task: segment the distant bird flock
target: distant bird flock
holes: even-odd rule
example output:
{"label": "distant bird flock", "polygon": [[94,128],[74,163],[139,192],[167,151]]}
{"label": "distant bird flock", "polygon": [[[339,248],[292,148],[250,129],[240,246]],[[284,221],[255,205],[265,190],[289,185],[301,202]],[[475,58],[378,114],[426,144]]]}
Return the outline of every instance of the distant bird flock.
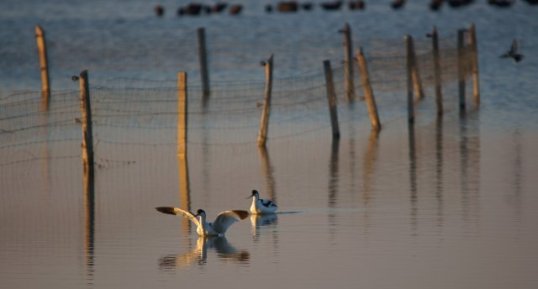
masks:
{"label": "distant bird flock", "polygon": [[[362,10],[366,9],[366,2],[363,0],[350,0],[346,1],[340,0],[329,0],[317,3],[297,1],[292,0],[290,1],[281,1],[273,5],[269,4],[265,5],[265,12],[268,13],[278,12],[283,13],[295,13],[301,11],[311,11],[317,8],[326,11],[338,11],[343,9],[354,10]],[[238,4],[230,3],[222,1],[218,1],[210,5],[196,2],[192,2],[177,8],[176,15],[180,17],[187,16],[196,16],[218,14],[222,14],[226,13],[233,16],[242,14],[243,8],[243,4]],[[473,4],[476,0],[430,0],[429,9],[433,11],[439,11],[445,2],[452,8],[461,8]],[[486,0],[489,5],[500,8],[506,8],[512,6],[516,0]],[[390,7],[394,10],[398,10],[404,8],[407,0],[391,0]],[[157,16],[161,17],[165,15],[165,8],[161,5],[156,5],[153,10]],[[531,5],[538,5],[538,0],[521,0]]]}

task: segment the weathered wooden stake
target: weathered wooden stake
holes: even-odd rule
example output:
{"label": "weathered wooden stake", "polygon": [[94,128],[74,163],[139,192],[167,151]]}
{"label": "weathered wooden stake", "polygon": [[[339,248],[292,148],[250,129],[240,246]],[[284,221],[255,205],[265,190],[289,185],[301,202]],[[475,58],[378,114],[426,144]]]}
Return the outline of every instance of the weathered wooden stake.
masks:
{"label": "weathered wooden stake", "polygon": [[35,32],[39,58],[41,77],[42,104],[45,104],[45,108],[48,108],[49,99],[50,95],[50,89],[48,69],[48,58],[47,51],[46,47],[45,34],[42,28],[38,24],[35,28]]}
{"label": "weathered wooden stake", "polygon": [[347,100],[351,100],[355,98],[355,93],[353,75],[353,58],[352,54],[353,48],[351,37],[351,29],[348,23],[346,23],[343,29],[339,31],[344,35],[343,41],[344,55],[344,85],[345,93]]}
{"label": "weathered wooden stake", "polygon": [[327,96],[330,116],[332,132],[333,139],[339,139],[340,137],[336,105],[336,95],[333,80],[332,70],[331,65],[329,60],[326,60],[323,62],[326,82]]}
{"label": "weathered wooden stake", "polygon": [[414,91],[415,95],[415,99],[420,100],[424,98],[424,94],[419,70],[418,63],[415,50],[414,47],[414,42],[412,38],[410,43],[411,45],[412,67],[412,78]]}
{"label": "weathered wooden stake", "polygon": [[470,42],[471,50],[471,68],[473,83],[473,101],[476,108],[480,105],[480,97],[479,78],[478,55],[477,42],[476,35],[476,31],[474,23],[472,23],[469,29]]}
{"label": "weathered wooden stake", "polygon": [[414,122],[414,112],[413,89],[412,73],[413,61],[413,39],[411,35],[406,35],[404,39],[405,39],[406,49],[406,56],[407,61],[406,65],[407,75],[407,97],[408,119],[409,124]]}
{"label": "weathered wooden stake", "polygon": [[260,120],[260,124],[258,136],[257,141],[258,146],[265,146],[268,132],[268,127],[270,112],[271,101],[272,87],[273,61],[273,55],[271,55],[268,60],[264,63],[265,71],[265,78],[264,101],[262,113]]}
{"label": "weathered wooden stake", "polygon": [[[187,88],[188,90],[187,81],[188,77],[186,72],[179,72],[177,75],[177,86],[178,90],[177,109],[177,154],[178,160],[179,182],[180,197],[181,203],[181,208],[188,211],[190,210],[190,189],[188,169],[187,144],[187,132],[188,110],[188,99]],[[188,220],[181,223],[184,232],[188,233],[190,229],[190,223]]]}
{"label": "weathered wooden stake", "polygon": [[197,29],[198,41],[198,49],[200,66],[202,85],[202,92],[204,98],[210,95],[209,75],[208,71],[207,60],[206,41],[205,34],[205,28],[202,27]]}
{"label": "weathered wooden stake", "polygon": [[92,128],[92,116],[89,86],[88,73],[86,69],[80,73],[79,79],[81,108],[82,138],[82,156],[84,179],[85,191],[89,192],[93,191],[94,169],[93,135]]}
{"label": "weathered wooden stake", "polygon": [[381,129],[381,125],[379,119],[377,108],[374,95],[373,90],[370,83],[369,76],[366,59],[365,58],[361,47],[357,53],[356,58],[358,63],[360,76],[361,80],[361,84],[363,88],[365,94],[365,98],[372,127],[373,130],[378,131]]}
{"label": "weathered wooden stake", "polygon": [[443,115],[443,104],[442,89],[441,84],[442,86],[441,74],[440,55],[439,50],[438,35],[436,27],[434,25],[433,29],[432,34],[433,62],[434,66],[434,73],[435,91],[436,97],[437,115]]}
{"label": "weathered wooden stake", "polygon": [[458,67],[458,77],[459,99],[459,104],[460,112],[465,111],[465,105],[466,107],[465,98],[465,66],[466,60],[465,62],[464,39],[465,29],[458,29],[458,38],[457,42],[458,50],[457,55],[458,53],[458,61],[457,59]]}
{"label": "weathered wooden stake", "polygon": [[187,158],[187,128],[188,112],[187,79],[187,72],[179,72],[177,75],[178,97],[177,104],[177,138],[178,148],[177,153],[180,158]]}

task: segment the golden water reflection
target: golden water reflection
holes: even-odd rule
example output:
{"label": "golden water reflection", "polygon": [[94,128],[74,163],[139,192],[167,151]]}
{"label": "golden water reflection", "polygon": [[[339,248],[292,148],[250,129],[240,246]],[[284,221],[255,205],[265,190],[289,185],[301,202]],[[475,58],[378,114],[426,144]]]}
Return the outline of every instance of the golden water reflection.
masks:
{"label": "golden water reflection", "polygon": [[243,264],[248,264],[250,259],[250,253],[246,250],[239,250],[229,243],[226,237],[222,236],[223,237],[199,237],[194,246],[191,246],[190,251],[184,253],[167,255],[159,258],[159,270],[173,270],[188,267],[194,264],[202,266],[208,263],[208,253],[214,251],[216,254],[219,260],[229,262]]}

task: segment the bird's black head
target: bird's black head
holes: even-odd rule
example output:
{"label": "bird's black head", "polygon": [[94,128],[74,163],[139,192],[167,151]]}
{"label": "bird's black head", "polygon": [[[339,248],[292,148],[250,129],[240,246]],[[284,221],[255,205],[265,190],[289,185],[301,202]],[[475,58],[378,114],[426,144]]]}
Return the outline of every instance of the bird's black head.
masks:
{"label": "bird's black head", "polygon": [[200,216],[201,215],[205,216],[206,213],[205,212],[203,209],[198,209],[197,212],[196,216]]}
{"label": "bird's black head", "polygon": [[257,190],[252,190],[251,195],[248,196],[247,199],[250,198],[257,196],[259,196],[259,194]]}

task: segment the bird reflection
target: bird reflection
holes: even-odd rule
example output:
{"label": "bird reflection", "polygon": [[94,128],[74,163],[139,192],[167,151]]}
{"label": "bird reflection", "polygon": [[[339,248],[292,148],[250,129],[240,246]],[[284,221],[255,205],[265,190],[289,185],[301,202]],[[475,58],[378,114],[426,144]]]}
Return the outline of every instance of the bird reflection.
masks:
{"label": "bird reflection", "polygon": [[232,246],[225,237],[221,236],[222,237],[202,237],[198,238],[196,245],[190,252],[174,255],[173,254],[162,257],[159,260],[159,270],[173,270],[179,268],[184,268],[196,263],[201,266],[207,264],[207,259],[208,251],[215,250],[219,259],[224,261],[228,261],[241,264],[249,262],[250,254],[247,250],[239,250]]}
{"label": "bird reflection", "polygon": [[255,239],[259,238],[261,226],[262,227],[267,226],[277,225],[276,224],[278,220],[277,214],[273,213],[268,213],[270,214],[251,214],[250,218],[251,224],[251,232]]}

